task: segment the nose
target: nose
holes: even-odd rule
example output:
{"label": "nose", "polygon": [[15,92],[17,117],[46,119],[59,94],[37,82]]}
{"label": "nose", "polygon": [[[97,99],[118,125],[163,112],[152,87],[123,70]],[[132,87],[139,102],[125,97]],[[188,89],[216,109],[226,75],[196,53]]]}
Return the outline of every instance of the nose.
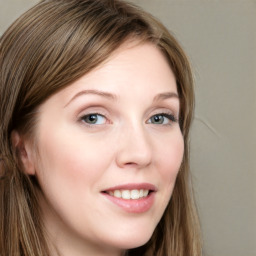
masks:
{"label": "nose", "polygon": [[148,166],[152,161],[152,155],[153,147],[150,141],[150,137],[147,133],[143,125],[139,126],[131,126],[121,130],[118,143],[118,148],[116,158],[117,165],[122,168],[127,167],[133,167],[137,169],[141,169]]}

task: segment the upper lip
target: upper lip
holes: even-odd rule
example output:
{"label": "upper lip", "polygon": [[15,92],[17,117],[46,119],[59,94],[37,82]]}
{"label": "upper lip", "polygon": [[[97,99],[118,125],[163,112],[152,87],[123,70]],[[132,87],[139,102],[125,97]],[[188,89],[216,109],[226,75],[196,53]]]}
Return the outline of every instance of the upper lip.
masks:
{"label": "upper lip", "polygon": [[139,190],[141,189],[153,191],[157,191],[157,189],[153,184],[147,183],[126,183],[128,184],[123,184],[107,188],[108,189],[103,190],[103,192],[106,191],[123,190],[137,190],[135,189]]}

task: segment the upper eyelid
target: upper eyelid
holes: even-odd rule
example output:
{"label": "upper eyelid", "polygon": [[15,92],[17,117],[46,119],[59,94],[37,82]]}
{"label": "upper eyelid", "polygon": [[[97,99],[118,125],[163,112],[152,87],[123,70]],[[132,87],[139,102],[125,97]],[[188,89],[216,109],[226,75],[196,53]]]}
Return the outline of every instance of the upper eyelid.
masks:
{"label": "upper eyelid", "polygon": [[81,118],[92,115],[96,115],[107,118],[105,115],[97,112],[92,112],[90,113],[82,114],[80,118]]}
{"label": "upper eyelid", "polygon": [[97,114],[107,117],[109,116],[109,114],[107,110],[105,110],[105,108],[98,106],[88,106],[90,107],[85,107],[81,109],[80,108],[77,112],[77,116],[83,116],[93,114]]}
{"label": "upper eyelid", "polygon": [[152,111],[150,115],[151,116],[163,114],[173,115],[178,121],[179,118],[179,111],[174,110],[169,108],[164,107],[164,108],[162,107],[160,108],[158,108]]}
{"label": "upper eyelid", "polygon": [[[103,116],[109,119],[113,116],[117,117],[117,116],[122,114],[117,110],[113,109],[113,105],[112,107],[107,107],[103,105],[98,104],[94,104],[92,105],[86,105],[81,107],[76,111],[75,115],[79,118],[85,115],[92,114],[98,114]],[[165,106],[153,106],[148,109],[144,114],[146,119],[150,118],[155,115],[160,114],[165,114],[172,115],[176,118],[175,119],[179,120],[179,108],[178,110],[176,106],[163,105]]]}

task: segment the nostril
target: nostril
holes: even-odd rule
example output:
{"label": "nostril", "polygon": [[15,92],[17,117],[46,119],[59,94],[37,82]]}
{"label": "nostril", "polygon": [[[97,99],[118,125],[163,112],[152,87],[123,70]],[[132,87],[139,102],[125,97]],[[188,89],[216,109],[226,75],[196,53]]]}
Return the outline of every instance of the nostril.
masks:
{"label": "nostril", "polygon": [[125,165],[130,166],[132,167],[137,165],[137,164],[132,162],[129,162],[125,163]]}

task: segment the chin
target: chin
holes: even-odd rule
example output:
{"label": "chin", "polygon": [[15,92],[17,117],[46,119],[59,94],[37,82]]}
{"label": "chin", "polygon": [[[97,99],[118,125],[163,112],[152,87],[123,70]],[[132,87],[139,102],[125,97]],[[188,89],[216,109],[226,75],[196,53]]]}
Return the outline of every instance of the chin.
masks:
{"label": "chin", "polygon": [[120,235],[118,239],[116,242],[116,246],[122,249],[126,250],[136,248],[142,246],[147,243],[150,239],[152,235],[153,232],[137,232],[135,229],[132,233],[121,236]]}

